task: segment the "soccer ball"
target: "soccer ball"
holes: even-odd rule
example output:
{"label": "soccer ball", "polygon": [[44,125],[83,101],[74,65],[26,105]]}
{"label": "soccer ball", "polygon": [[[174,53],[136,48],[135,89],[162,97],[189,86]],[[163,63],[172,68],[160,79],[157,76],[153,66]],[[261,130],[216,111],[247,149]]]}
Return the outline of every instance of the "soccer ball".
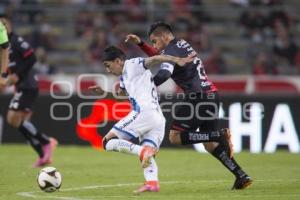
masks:
{"label": "soccer ball", "polygon": [[53,192],[57,190],[61,187],[62,179],[61,173],[57,171],[56,168],[52,167],[45,167],[39,171],[37,178],[37,182],[41,190],[42,190],[46,192]]}

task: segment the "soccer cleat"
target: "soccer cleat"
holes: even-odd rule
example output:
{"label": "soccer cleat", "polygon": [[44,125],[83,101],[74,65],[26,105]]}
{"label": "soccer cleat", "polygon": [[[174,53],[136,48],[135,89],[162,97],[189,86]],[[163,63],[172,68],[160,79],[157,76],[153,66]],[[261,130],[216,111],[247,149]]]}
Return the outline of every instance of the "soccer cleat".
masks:
{"label": "soccer cleat", "polygon": [[143,168],[147,168],[151,163],[150,159],[157,153],[155,149],[152,147],[148,146],[144,146],[140,154],[140,158],[142,165]]}
{"label": "soccer cleat", "polygon": [[246,175],[246,176],[242,178],[238,178],[236,179],[232,188],[232,190],[240,190],[244,189],[248,187],[252,184],[253,181],[250,176]]}
{"label": "soccer cleat", "polygon": [[142,186],[138,189],[134,191],[134,194],[139,194],[145,192],[159,192],[160,188],[159,186],[159,182],[157,181],[146,181],[143,186]]}
{"label": "soccer cleat", "polygon": [[36,168],[44,166],[48,163],[44,162],[43,158],[38,158],[36,162],[34,163],[32,167]]}
{"label": "soccer cleat", "polygon": [[230,158],[233,158],[233,152],[234,154],[233,145],[231,140],[231,136],[230,129],[227,128],[221,129],[221,131],[223,134],[222,133],[224,145],[228,148],[228,151]]}
{"label": "soccer cleat", "polygon": [[51,137],[49,140],[49,143],[45,145],[41,148],[43,148],[44,155],[42,159],[45,164],[50,164],[52,161],[52,155],[58,143],[56,139]]}

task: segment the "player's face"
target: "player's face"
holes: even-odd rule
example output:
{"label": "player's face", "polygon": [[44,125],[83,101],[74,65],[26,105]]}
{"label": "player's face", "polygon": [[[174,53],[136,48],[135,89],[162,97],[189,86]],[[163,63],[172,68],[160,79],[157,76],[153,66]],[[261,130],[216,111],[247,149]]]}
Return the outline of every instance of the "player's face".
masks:
{"label": "player's face", "polygon": [[151,34],[150,36],[150,40],[154,48],[159,49],[157,50],[161,50],[165,48],[167,44],[166,43],[164,36],[164,34],[154,35],[156,34]]}
{"label": "player's face", "polygon": [[112,61],[104,61],[104,63],[103,63],[108,73],[110,73],[114,75],[118,76],[122,74],[122,64],[121,60],[117,58],[118,59],[116,59]]}

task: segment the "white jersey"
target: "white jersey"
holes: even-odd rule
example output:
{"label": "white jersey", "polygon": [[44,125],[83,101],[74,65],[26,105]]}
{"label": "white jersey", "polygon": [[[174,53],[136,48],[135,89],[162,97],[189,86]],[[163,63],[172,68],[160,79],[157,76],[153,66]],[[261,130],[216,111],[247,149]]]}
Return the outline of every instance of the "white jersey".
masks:
{"label": "white jersey", "polygon": [[158,110],[161,112],[158,100],[158,96],[156,88],[154,84],[151,71],[144,66],[144,58],[139,57],[137,58],[133,58],[125,61],[122,75],[120,77],[120,87],[126,90],[134,110],[139,112],[145,110],[154,110],[152,109]]}

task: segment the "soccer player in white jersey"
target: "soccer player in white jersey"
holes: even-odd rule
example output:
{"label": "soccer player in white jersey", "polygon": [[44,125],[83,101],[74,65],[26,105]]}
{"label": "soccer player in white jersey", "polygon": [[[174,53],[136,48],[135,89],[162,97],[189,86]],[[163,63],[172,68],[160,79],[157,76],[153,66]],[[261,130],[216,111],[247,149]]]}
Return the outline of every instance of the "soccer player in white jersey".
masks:
{"label": "soccer player in white jersey", "polygon": [[[141,57],[125,60],[125,53],[117,47],[112,46],[105,48],[102,58],[107,71],[110,73],[120,77],[120,90],[117,92],[119,96],[127,94],[132,105],[132,111],[124,118],[114,125],[112,129],[106,134],[103,140],[103,146],[106,151],[117,151],[136,155],[140,158],[144,172],[145,181],[144,185],[134,192],[136,193],[140,193],[148,191],[153,192],[159,192],[158,172],[158,168],[154,158],[164,137],[165,127],[165,119],[159,105],[156,88],[153,82],[152,75],[148,67],[164,62],[172,62],[181,66],[193,60],[192,56],[184,58],[180,58],[166,55],[159,55],[147,58],[143,58]],[[89,89],[98,94],[103,94],[104,90],[99,86],[93,86]],[[135,144],[131,142],[131,140],[139,137],[140,145]]]}

